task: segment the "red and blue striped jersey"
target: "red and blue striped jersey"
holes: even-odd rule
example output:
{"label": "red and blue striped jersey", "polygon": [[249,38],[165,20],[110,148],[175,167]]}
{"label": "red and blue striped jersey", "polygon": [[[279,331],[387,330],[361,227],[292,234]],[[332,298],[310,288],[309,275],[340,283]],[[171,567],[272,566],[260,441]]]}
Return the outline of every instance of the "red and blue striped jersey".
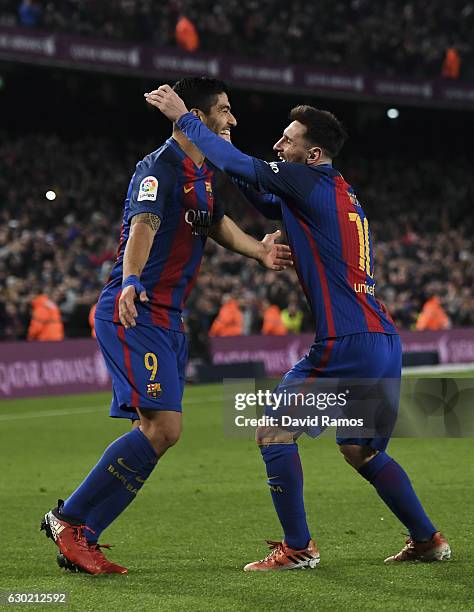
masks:
{"label": "red and blue striped jersey", "polygon": [[[294,258],[295,268],[313,314],[317,339],[337,337],[360,332],[398,333],[385,307],[375,296],[374,263],[374,249],[368,221],[353,189],[331,165],[306,166],[302,164],[280,163],[270,165],[255,159],[255,168],[260,188],[287,196],[283,198],[273,198],[274,205],[280,205],[283,223]],[[289,182],[295,185],[290,193]]]}
{"label": "red and blue striped jersey", "polygon": [[318,340],[363,332],[398,333],[386,308],[375,296],[373,243],[367,219],[353,189],[331,165],[307,165],[299,163],[277,162],[268,163],[244,154],[229,143],[217,137],[189,113],[178,120],[178,126],[217,167],[231,175],[244,180],[266,193],[276,194],[267,198],[266,203],[280,211],[293,256],[296,271],[311,308]]}
{"label": "red and blue striped jersey", "polygon": [[121,292],[124,253],[129,235],[131,218],[139,213],[151,213],[160,217],[161,225],[155,235],[148,259],[140,278],[150,300],[145,303],[137,302],[137,324],[155,325],[174,330],[183,330],[182,311],[186,300],[196,281],[208,232],[211,226],[222,219],[224,212],[215,196],[215,171],[209,164],[205,163],[199,168],[182,150],[174,139],[170,137],[162,147],[151,153],[138,163],[130,182],[125,202],[120,238],[116,261],[109,278],[100,296],[95,315],[96,318],[118,322],[118,302]]}

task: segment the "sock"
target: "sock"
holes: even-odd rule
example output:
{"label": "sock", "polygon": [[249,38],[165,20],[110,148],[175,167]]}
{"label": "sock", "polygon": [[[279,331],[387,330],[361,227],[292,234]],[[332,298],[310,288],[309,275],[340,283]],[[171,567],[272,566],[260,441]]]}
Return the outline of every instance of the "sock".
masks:
{"label": "sock", "polygon": [[261,447],[261,453],[266,465],[267,474],[273,502],[285,535],[285,541],[289,547],[298,550],[306,548],[310,539],[310,535],[306,520],[303,496],[303,474],[297,444],[272,444]]}
{"label": "sock", "polygon": [[357,471],[372,484],[381,498],[389,508],[406,527],[414,541],[427,541],[431,539],[436,530],[426,514],[415,492],[408,476],[400,465],[384,452],[380,452]]}
{"label": "sock", "polygon": [[[126,501],[122,496],[122,491],[119,491],[110,495],[93,508],[86,518],[85,523],[92,531],[86,530],[85,535],[86,539],[91,543],[96,543],[105,529],[125,510],[135,497],[134,495],[129,497]],[[140,479],[145,482],[155,467],[156,463],[150,462],[147,465],[142,467],[139,474]],[[138,487],[144,486],[142,481]]]}
{"label": "sock", "polygon": [[[109,518],[113,513],[113,520],[131,503],[146,479],[151,473],[157,462],[157,455],[147,437],[137,428],[119,438],[110,444],[97,464],[82,483],[65,502],[61,512],[66,516],[70,516],[85,522],[92,518],[92,522],[101,525],[107,522],[106,514],[110,513]],[[94,518],[94,511],[101,506],[97,518]],[[110,500],[110,504],[104,503]]]}

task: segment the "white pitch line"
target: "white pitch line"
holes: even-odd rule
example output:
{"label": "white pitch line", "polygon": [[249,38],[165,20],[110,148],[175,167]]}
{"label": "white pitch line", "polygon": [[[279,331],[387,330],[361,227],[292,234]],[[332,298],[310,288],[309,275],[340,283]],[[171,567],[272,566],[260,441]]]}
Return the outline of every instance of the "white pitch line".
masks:
{"label": "white pitch line", "polygon": [[405,373],[428,373],[426,374],[435,373],[464,372],[474,370],[474,363],[465,363],[463,364],[438,364],[430,366],[408,366],[403,368],[402,372]]}
{"label": "white pitch line", "polygon": [[88,407],[82,407],[58,410],[52,410],[31,412],[19,414],[12,413],[0,415],[0,421],[5,421],[26,419],[47,417],[56,416],[64,416],[81,414],[95,411],[104,406],[90,406]]}
{"label": "white pitch line", "polygon": [[[108,405],[102,405],[88,406],[66,409],[39,411],[23,413],[19,414],[15,413],[4,414],[0,414],[0,421],[7,421],[37,418],[63,416],[69,416],[90,413],[94,412],[100,409],[108,409]],[[203,403],[211,403],[224,400],[221,396],[212,396],[199,400],[196,399],[183,402],[185,411],[186,405],[189,405]]]}

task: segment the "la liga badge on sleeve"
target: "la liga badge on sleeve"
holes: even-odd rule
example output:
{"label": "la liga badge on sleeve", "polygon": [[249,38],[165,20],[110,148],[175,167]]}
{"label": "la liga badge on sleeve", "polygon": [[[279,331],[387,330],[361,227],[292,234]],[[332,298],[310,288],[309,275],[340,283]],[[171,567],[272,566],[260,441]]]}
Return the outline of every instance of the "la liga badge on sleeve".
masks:
{"label": "la liga badge on sleeve", "polygon": [[153,176],[146,176],[140,183],[138,196],[137,201],[141,201],[145,200],[150,201],[156,201],[158,190],[158,179]]}

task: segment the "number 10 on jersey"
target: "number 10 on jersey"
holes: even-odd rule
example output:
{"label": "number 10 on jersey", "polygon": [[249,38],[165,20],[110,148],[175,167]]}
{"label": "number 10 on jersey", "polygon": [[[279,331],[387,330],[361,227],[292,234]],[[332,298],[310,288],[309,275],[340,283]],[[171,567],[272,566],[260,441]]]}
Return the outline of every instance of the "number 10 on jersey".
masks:
{"label": "number 10 on jersey", "polygon": [[349,220],[356,223],[359,241],[359,268],[367,273],[373,279],[373,271],[371,268],[370,245],[369,234],[369,227],[367,218],[362,219],[358,213],[354,212],[349,212]]}

